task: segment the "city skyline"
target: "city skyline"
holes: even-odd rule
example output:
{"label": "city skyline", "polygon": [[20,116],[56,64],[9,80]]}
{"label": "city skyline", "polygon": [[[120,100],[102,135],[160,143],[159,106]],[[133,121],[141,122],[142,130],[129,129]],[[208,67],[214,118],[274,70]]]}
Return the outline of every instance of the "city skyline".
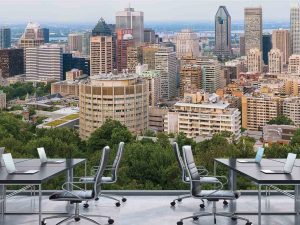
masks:
{"label": "city skyline", "polygon": [[[53,22],[66,23],[90,23],[98,20],[101,16],[109,23],[115,23],[115,18],[116,12],[128,7],[129,3],[137,11],[143,11],[145,14],[145,22],[160,22],[193,21],[205,21],[210,22],[214,20],[214,14],[220,5],[226,6],[232,17],[232,21],[241,21],[244,19],[243,10],[246,7],[251,7],[262,6],[263,12],[263,19],[266,21],[288,21],[290,16],[289,12],[292,5],[299,1],[295,0],[282,1],[278,0],[273,1],[269,0],[254,0],[250,1],[246,0],[242,1],[232,0],[218,0],[206,1],[187,0],[183,2],[180,0],[132,0],[127,2],[119,0],[104,0],[100,1],[92,0],[85,0],[87,1],[77,0],[72,1],[66,0],[63,4],[58,0],[31,0],[27,1],[17,0],[1,1],[0,14],[0,20],[5,24],[20,23],[26,21],[38,21],[41,23],[49,23]],[[86,10],[81,10],[84,5]]]}

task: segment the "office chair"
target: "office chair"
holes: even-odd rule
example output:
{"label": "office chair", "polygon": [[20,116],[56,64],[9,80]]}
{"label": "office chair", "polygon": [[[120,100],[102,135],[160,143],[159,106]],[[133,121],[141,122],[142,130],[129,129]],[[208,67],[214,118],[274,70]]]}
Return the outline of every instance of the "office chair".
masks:
{"label": "office chair", "polygon": [[[106,171],[111,171],[111,176],[109,177],[102,176],[101,181],[102,184],[109,184],[116,183],[117,179],[117,173],[121,159],[122,155],[124,151],[124,142],[120,142],[116,156],[112,165],[108,165],[106,169]],[[116,198],[109,195],[106,195],[102,193],[99,193],[99,196],[95,199],[96,201],[99,200],[99,197],[102,197],[114,200],[116,201],[116,205],[118,208],[121,204],[120,205],[120,200]],[[94,183],[94,177],[90,177],[92,176],[88,177],[82,177],[80,178],[80,182],[87,184],[91,184]],[[126,202],[127,200],[126,198],[122,196],[121,198],[122,202]],[[85,209],[89,207],[89,205],[87,201],[84,205]],[[94,167],[94,171],[98,171],[98,167]]]}
{"label": "office chair", "polygon": [[241,193],[230,191],[226,191],[222,190],[223,184],[219,185],[215,190],[202,190],[202,186],[201,177],[195,164],[194,159],[191,148],[191,146],[184,146],[183,151],[184,163],[187,169],[188,175],[190,179],[190,190],[191,194],[194,198],[201,199],[205,199],[209,201],[213,202],[213,207],[212,212],[204,212],[180,219],[177,223],[177,225],[183,225],[183,220],[193,218],[194,221],[198,220],[200,217],[209,216],[214,216],[214,224],[216,224],[216,217],[219,216],[231,218],[233,220],[237,220],[237,219],[246,221],[246,225],[250,225],[252,224],[248,219],[238,216],[234,213],[226,212],[216,212],[216,202],[221,199],[232,200],[238,199]]}
{"label": "office chair", "polygon": [[[77,222],[81,219],[86,220],[95,224],[102,225],[89,217],[98,217],[107,218],[109,224],[113,224],[115,221],[108,216],[96,215],[83,215],[79,213],[79,203],[82,203],[83,201],[95,199],[101,191],[101,185],[102,181],[101,178],[106,168],[109,157],[110,148],[107,145],[103,150],[101,159],[99,164],[99,168],[95,177],[95,181],[92,190],[86,190],[81,188],[74,184],[80,182],[67,182],[62,185],[63,192],[54,193],[50,196],[48,200],[55,201],[66,201],[72,203],[70,204],[75,204],[75,213],[70,215],[65,215],[48,217],[43,219],[41,225],[46,225],[46,220],[57,218],[66,218],[63,220],[56,224],[58,225],[73,219]],[[65,187],[70,185],[76,189],[78,189],[70,191]]]}
{"label": "office chair", "polygon": [[[175,141],[173,144],[173,149],[178,163],[182,174],[182,180],[183,182],[188,184],[190,183],[190,179],[187,174],[186,168],[183,161],[178,145]],[[201,180],[203,184],[218,184],[222,182],[217,178],[225,178],[223,177],[216,177],[208,176],[208,171],[204,168],[206,167],[197,167],[198,170],[201,177]],[[179,197],[175,199],[170,203],[172,207],[176,205],[176,201],[180,202],[184,199],[193,197],[192,196],[191,194],[187,194],[188,195],[177,196]],[[205,208],[204,200],[201,199],[202,203],[201,205],[200,203],[200,208]],[[224,200],[223,203],[224,205],[228,205],[228,202]]]}

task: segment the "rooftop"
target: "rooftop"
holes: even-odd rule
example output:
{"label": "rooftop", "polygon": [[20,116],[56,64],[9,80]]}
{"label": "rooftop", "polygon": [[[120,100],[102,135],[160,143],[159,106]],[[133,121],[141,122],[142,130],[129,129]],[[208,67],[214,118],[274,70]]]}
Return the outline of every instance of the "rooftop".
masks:
{"label": "rooftop", "polygon": [[[115,225],[175,225],[178,220],[183,217],[188,216],[201,212],[199,207],[200,201],[195,199],[185,199],[174,207],[170,207],[170,202],[177,196],[174,192],[172,197],[168,194],[149,192],[141,192],[137,195],[127,195],[127,202],[122,204],[120,208],[116,208],[113,201],[101,198],[98,202],[90,202],[90,207],[84,210],[81,204],[80,209],[83,214],[98,214],[111,216],[115,221]],[[268,212],[274,211],[278,212],[289,211],[293,211],[294,207],[293,200],[287,197],[279,196],[272,196],[266,197],[264,196],[262,202],[262,210]],[[19,196],[13,199],[7,201],[7,211],[28,211],[37,210],[38,204],[38,199],[26,198]],[[1,224],[6,225],[27,225],[38,224],[38,215],[26,214],[28,215],[6,215]],[[295,225],[295,215],[264,215],[262,218],[262,224],[277,225]],[[236,201],[236,206],[239,211],[244,211],[251,212],[257,210],[257,196],[244,194]],[[49,201],[47,195],[43,199],[43,211],[62,211],[66,210],[66,206],[64,202],[57,202]],[[202,217],[197,223],[192,220],[186,220],[183,225],[214,225],[213,217]],[[217,217],[217,224],[222,225],[244,225],[245,223],[240,221],[236,222],[219,217]],[[224,207],[220,201],[217,205],[217,211],[230,211],[231,202],[228,207]],[[242,215],[250,220],[253,224],[257,224],[257,215]],[[73,222],[65,224],[89,225],[92,224],[85,221],[81,221],[77,223]],[[48,225],[55,224],[61,220],[48,220]],[[205,211],[211,211],[211,204],[204,203],[207,205]],[[98,221],[106,225],[107,220],[95,218]],[[50,216],[47,213],[45,217]]]}

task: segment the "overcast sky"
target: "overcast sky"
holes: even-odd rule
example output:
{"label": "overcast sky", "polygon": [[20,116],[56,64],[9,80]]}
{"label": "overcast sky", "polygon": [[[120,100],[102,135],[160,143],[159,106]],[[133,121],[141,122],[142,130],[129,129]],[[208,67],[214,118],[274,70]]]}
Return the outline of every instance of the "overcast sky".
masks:
{"label": "overcast sky", "polygon": [[0,0],[0,23],[26,23],[29,21],[33,21],[42,23],[53,22],[68,23],[72,22],[76,23],[80,22],[85,23],[96,22],[102,16],[107,22],[112,23],[115,21],[115,12],[127,7],[130,1],[132,7],[137,11],[143,11],[145,14],[145,22],[186,21],[211,21],[219,5],[226,5],[234,21],[243,21],[243,8],[249,6],[257,6],[261,5],[263,8],[263,16],[265,21],[269,21],[274,20],[278,21],[282,20],[289,21],[289,11],[291,4],[297,2],[297,0],[207,0],[117,0]]}

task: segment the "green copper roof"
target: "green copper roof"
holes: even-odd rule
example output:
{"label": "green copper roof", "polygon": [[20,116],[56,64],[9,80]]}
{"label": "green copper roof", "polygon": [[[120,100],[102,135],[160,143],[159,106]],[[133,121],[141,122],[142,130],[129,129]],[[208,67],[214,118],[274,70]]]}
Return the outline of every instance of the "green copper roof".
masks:
{"label": "green copper roof", "polygon": [[108,26],[105,22],[103,18],[101,18],[95,27],[92,31],[92,36],[111,36],[112,34],[112,32]]}

